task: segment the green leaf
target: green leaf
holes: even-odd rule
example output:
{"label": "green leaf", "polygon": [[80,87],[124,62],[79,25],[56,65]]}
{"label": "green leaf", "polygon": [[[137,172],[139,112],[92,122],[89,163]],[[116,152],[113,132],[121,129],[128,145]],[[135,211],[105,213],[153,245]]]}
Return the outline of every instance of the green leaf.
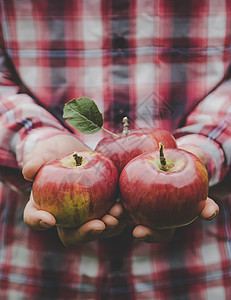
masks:
{"label": "green leaf", "polygon": [[79,131],[86,134],[90,134],[98,132],[102,127],[103,125],[103,117],[94,101],[89,98],[85,97],[82,97],[77,99],[73,99],[65,104],[63,112],[63,117],[68,120],[67,121],[70,125]]}

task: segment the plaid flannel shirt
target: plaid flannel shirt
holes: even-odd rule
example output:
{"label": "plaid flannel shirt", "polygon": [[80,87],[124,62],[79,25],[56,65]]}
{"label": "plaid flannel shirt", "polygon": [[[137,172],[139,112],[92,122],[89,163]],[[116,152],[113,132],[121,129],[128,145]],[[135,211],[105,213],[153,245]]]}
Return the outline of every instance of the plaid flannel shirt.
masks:
{"label": "plaid flannel shirt", "polygon": [[20,174],[23,158],[33,147],[37,141],[61,133],[76,135],[91,148],[104,136],[102,132],[89,136],[71,130],[62,118],[62,110],[65,102],[74,98],[86,96],[94,99],[104,115],[104,124],[106,128],[117,131],[121,130],[121,119],[125,114],[131,120],[131,128],[144,127],[158,127],[166,129],[175,134],[179,145],[186,143],[202,147],[207,153],[210,182],[211,187],[225,179],[231,160],[231,83],[230,72],[231,4],[229,0],[157,0],[136,0],[132,1],[104,0],[35,1],[31,0],[0,0],[0,100],[0,163],[1,167],[0,202],[0,299],[40,299],[231,299],[231,242],[230,222],[231,196],[215,197],[220,206],[220,214],[215,220],[208,222],[198,220],[183,228],[178,229],[173,240],[166,244],[147,244],[133,240],[128,229],[118,237],[108,240],[93,242],[74,249],[64,248],[58,238],[54,228],[45,232],[36,232],[26,227],[22,219],[23,210],[29,196],[24,191],[27,186]]}

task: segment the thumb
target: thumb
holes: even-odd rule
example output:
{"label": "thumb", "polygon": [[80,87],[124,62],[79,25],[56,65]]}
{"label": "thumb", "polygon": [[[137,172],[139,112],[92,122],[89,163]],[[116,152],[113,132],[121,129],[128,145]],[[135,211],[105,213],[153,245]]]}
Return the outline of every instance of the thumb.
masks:
{"label": "thumb", "polygon": [[217,216],[219,212],[219,207],[216,202],[212,200],[212,199],[208,197],[206,200],[206,203],[204,208],[201,213],[201,218],[205,220],[210,220]]}
{"label": "thumb", "polygon": [[35,153],[33,151],[27,155],[24,160],[22,171],[22,173],[25,179],[31,181],[33,181],[34,178],[39,169],[44,165],[45,161],[44,157]]}
{"label": "thumb", "polygon": [[85,145],[80,142],[76,137],[68,135],[61,134],[42,140],[38,141],[30,153],[26,155],[23,161],[23,165],[22,172],[25,179],[32,181],[39,169],[47,162],[61,156],[65,155],[74,151],[77,149],[80,150],[84,150],[89,149]]}

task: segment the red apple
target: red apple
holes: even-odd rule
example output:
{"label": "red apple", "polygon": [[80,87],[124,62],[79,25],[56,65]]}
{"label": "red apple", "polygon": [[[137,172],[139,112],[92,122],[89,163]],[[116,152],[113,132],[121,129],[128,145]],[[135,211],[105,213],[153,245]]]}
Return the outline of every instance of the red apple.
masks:
{"label": "red apple", "polygon": [[177,148],[176,142],[174,138],[168,131],[160,129],[141,128],[141,129],[132,130],[126,135],[122,135],[118,137],[112,136],[111,135],[102,139],[96,146],[95,150],[102,153],[111,159],[117,168],[119,174],[128,162],[135,157],[141,154],[146,152],[150,152],[156,150],[159,146],[159,142],[165,145],[166,148]]}
{"label": "red apple", "polygon": [[184,150],[176,149],[165,149],[165,154],[166,158],[158,151],[143,154],[135,158],[128,163],[123,170],[120,176],[119,184],[123,202],[125,207],[132,218],[138,223],[154,229],[165,229],[175,227],[183,226],[188,224],[195,220],[199,215],[204,207],[208,192],[208,177],[206,169],[203,163],[194,155]]}
{"label": "red apple", "polygon": [[34,201],[38,209],[44,210],[50,212],[56,219],[58,225],[68,228],[72,228],[77,227],[89,220],[102,217],[112,206],[116,202],[118,187],[118,173],[116,168],[110,159],[99,153],[91,151],[79,151],[78,155],[75,153],[59,158],[44,165],[37,174],[33,184],[33,195]]}

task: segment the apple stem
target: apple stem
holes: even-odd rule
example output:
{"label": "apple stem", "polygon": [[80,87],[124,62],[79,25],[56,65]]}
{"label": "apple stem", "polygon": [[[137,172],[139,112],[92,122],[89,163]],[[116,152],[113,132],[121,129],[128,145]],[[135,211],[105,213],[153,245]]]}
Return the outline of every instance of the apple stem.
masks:
{"label": "apple stem", "polygon": [[166,159],[163,152],[163,148],[164,148],[162,144],[160,142],[159,144],[160,160],[160,166],[161,170],[166,171],[167,169]]}
{"label": "apple stem", "polygon": [[127,136],[129,133],[129,122],[127,117],[124,117],[122,121],[123,127],[123,131],[122,135],[125,136]]}
{"label": "apple stem", "polygon": [[77,152],[74,152],[73,155],[74,160],[75,158],[76,166],[81,166],[82,162],[82,157],[77,154]]}

